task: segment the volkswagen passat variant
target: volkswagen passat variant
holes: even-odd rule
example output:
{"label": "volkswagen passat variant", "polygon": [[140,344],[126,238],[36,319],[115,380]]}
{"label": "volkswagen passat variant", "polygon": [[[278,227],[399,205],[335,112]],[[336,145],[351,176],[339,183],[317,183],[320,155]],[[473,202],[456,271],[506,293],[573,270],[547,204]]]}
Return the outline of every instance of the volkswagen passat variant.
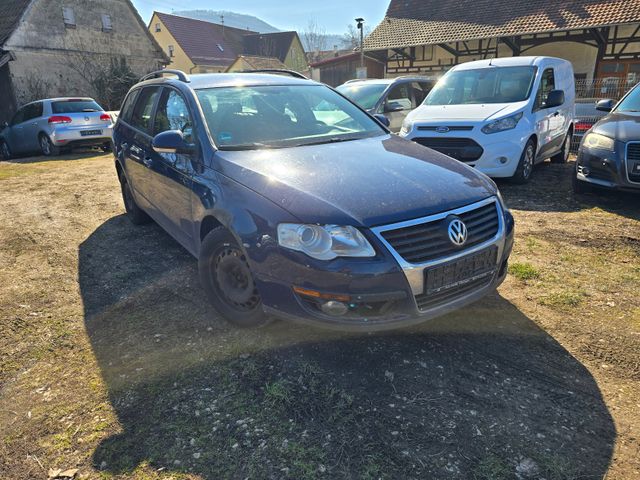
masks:
{"label": "volkswagen passat variant", "polygon": [[127,213],[135,225],[153,219],[198,259],[200,280],[208,299],[225,318],[240,326],[261,325],[274,316],[333,327],[376,330],[417,323],[477,300],[497,287],[504,279],[513,240],[513,218],[505,207],[493,181],[454,159],[391,134],[381,123],[329,87],[307,79],[255,73],[188,75],[178,71],[163,71],[146,77],[128,93],[114,131],[115,164]]}

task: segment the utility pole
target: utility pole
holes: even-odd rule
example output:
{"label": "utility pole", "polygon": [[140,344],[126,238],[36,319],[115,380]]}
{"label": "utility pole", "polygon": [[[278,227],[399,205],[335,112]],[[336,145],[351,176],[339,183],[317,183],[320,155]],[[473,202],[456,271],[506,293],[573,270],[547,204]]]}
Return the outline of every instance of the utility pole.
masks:
{"label": "utility pole", "polygon": [[360,66],[362,69],[365,65],[364,60],[364,49],[363,45],[364,31],[363,25],[364,23],[364,19],[362,18],[356,18],[355,20],[357,23],[357,27],[360,32]]}

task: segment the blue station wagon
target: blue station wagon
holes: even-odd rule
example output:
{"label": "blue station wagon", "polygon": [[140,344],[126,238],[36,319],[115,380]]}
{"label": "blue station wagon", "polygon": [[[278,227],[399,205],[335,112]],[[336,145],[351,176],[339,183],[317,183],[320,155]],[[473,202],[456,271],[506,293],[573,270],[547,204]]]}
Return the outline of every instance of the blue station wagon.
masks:
{"label": "blue station wagon", "polygon": [[418,323],[473,302],[495,289],[505,277],[513,240],[514,223],[494,183],[487,176],[449,157],[391,134],[384,124],[326,85],[291,75],[252,73],[187,75],[179,71],[163,71],[148,75],[128,93],[113,132],[115,164],[128,215],[135,225],[153,219],[198,259],[200,280],[207,298],[228,321],[240,326],[258,326],[275,317],[346,329],[380,330]]}

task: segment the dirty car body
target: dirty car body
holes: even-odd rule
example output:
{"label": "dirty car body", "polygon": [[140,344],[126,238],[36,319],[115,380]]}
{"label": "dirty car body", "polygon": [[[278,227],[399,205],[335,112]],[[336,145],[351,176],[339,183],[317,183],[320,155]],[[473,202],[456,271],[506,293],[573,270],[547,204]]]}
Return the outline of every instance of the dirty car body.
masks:
{"label": "dirty car body", "polygon": [[[493,291],[504,279],[513,241],[513,218],[504,205],[494,183],[488,177],[444,155],[395,136],[355,105],[325,86],[311,81],[274,75],[240,74],[213,74],[151,79],[136,85],[127,97],[114,131],[114,153],[120,182],[133,193],[124,203],[130,207],[139,206],[199,260],[202,281],[209,282],[208,269],[224,264],[225,257],[208,261],[211,236],[222,230],[230,233],[225,245],[235,244],[239,256],[245,259],[251,277],[248,283],[260,299],[255,307],[266,315],[345,329],[377,330],[415,324],[470,303]],[[291,129],[302,128],[309,120],[319,134],[267,140],[269,133],[262,133],[283,121]],[[178,98],[183,112],[176,117],[183,131],[170,130],[164,112],[172,108],[170,98]],[[237,301],[247,283],[234,269],[235,291],[229,295]],[[189,136],[190,147],[167,148],[167,134],[174,139]],[[213,273],[213,290],[226,282],[224,274]],[[332,105],[333,118],[323,117],[327,102]],[[230,310],[222,312],[231,321]],[[334,117],[341,111],[345,118]]]}

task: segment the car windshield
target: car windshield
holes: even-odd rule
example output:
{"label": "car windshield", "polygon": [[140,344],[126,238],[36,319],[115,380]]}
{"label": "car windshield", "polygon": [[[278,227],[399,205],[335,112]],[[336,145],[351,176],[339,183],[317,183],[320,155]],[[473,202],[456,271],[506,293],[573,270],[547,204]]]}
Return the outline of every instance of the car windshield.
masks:
{"label": "car windshield", "polygon": [[347,84],[337,87],[338,91],[365,109],[372,109],[376,104],[387,87],[389,85],[382,83],[369,83],[359,82],[357,83]]}
{"label": "car windshield", "polygon": [[492,67],[468,70],[458,70],[452,71],[444,76],[431,91],[425,100],[425,105],[448,105],[510,103],[523,101],[529,98],[535,77],[536,67],[530,66],[520,66],[516,67]]}
{"label": "car windshield", "polygon": [[223,87],[196,90],[209,129],[218,147],[223,150],[233,150],[290,147],[360,139],[386,134],[383,128],[372,118],[332,90],[322,85],[305,85],[283,86],[268,85],[262,86]]}
{"label": "car windshield", "polygon": [[640,88],[636,87],[622,100],[615,110],[617,112],[640,112]]}
{"label": "car windshield", "polygon": [[69,113],[91,112],[102,111],[104,110],[93,100],[77,100],[73,99],[71,100],[55,101],[51,103],[52,113],[56,114]]}

